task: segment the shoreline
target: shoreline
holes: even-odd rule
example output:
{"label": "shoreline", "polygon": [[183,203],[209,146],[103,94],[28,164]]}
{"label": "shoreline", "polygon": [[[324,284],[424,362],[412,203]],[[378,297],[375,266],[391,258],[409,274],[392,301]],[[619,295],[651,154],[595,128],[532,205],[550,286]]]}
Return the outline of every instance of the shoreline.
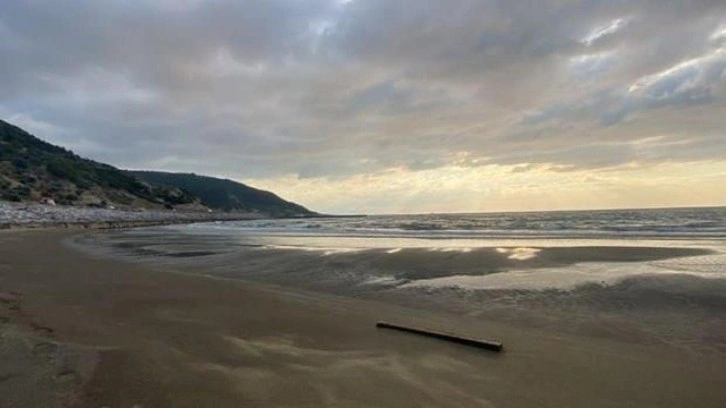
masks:
{"label": "shoreline", "polygon": [[223,218],[201,219],[192,220],[187,219],[154,220],[134,221],[126,220],[116,221],[110,220],[90,221],[68,222],[41,222],[19,223],[0,223],[0,231],[15,231],[38,230],[44,229],[51,230],[94,230],[123,229],[147,227],[171,225],[180,225],[198,223],[224,221],[243,221],[257,219],[253,217],[241,217],[237,218]]}
{"label": "shoreline", "polygon": [[[332,407],[387,406],[557,407],[568,406],[617,407],[642,406],[676,407],[681,406],[722,407],[726,401],[720,380],[726,376],[725,357],[676,353],[666,346],[633,344],[529,328],[497,322],[477,321],[466,317],[240,281],[224,281],[166,271],[146,265],[90,256],[69,247],[65,241],[79,233],[61,229],[52,231],[16,231],[0,235],[0,361],[7,362],[0,369],[0,404],[23,406],[117,407],[139,405],[145,407],[328,406]],[[378,332],[373,324],[380,319],[503,341],[507,350],[500,356],[405,334]]]}
{"label": "shoreline", "polygon": [[22,204],[0,201],[0,230],[53,229],[113,229],[196,223],[201,222],[234,221],[244,221],[266,219],[283,219],[284,217],[255,212],[207,212],[152,210],[141,210],[135,211],[115,209],[107,209],[67,206],[53,206],[28,203]]}

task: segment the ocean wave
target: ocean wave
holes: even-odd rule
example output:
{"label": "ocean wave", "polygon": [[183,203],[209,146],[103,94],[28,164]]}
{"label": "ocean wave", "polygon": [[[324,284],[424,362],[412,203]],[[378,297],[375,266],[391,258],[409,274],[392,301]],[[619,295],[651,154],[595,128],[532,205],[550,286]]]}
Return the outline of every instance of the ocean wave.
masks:
{"label": "ocean wave", "polygon": [[[520,238],[536,237],[547,238],[630,237],[726,239],[726,208],[708,208],[700,209],[560,212],[552,213],[470,214],[418,215],[382,216],[278,220],[261,220],[215,223],[207,228],[239,234],[306,235],[365,237],[396,237],[465,238]],[[198,224],[190,228],[204,228],[204,224]]]}

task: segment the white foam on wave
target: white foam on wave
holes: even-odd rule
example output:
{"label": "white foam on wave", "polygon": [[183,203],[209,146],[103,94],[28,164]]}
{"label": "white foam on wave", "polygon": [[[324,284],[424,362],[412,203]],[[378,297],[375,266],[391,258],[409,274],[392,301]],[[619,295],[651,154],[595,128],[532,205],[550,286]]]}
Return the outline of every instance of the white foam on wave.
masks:
{"label": "white foam on wave", "polygon": [[427,249],[429,250],[427,251],[434,252],[441,252],[448,253],[452,252],[465,253],[469,253],[473,251],[473,248],[469,247],[432,247]]}
{"label": "white foam on wave", "polygon": [[394,254],[402,251],[403,248],[394,248],[384,251],[388,254]]}
{"label": "white foam on wave", "polygon": [[706,272],[695,269],[667,269],[658,263],[584,263],[568,267],[519,270],[478,276],[460,275],[414,281],[401,286],[401,288],[455,288],[473,290],[513,289],[534,290],[556,289],[565,290],[570,290],[586,284],[598,284],[604,286],[608,286],[616,284],[627,278],[639,276],[668,275],[688,275],[711,279],[726,279],[726,267],[718,271],[710,270]]}
{"label": "white foam on wave", "polygon": [[365,250],[365,248],[328,247],[320,247],[298,246],[274,245],[265,245],[264,248],[269,249],[273,249],[292,250],[308,252],[316,252],[320,253],[324,256],[328,256],[338,254],[359,252]]}
{"label": "white foam on wave", "polygon": [[499,247],[495,250],[501,254],[509,254],[508,259],[515,260],[526,260],[531,259],[537,256],[541,249],[535,248],[525,247],[507,248]]}
{"label": "white foam on wave", "polygon": [[387,275],[383,276],[372,276],[367,279],[359,285],[370,286],[393,286],[397,285],[403,281],[391,275]]}

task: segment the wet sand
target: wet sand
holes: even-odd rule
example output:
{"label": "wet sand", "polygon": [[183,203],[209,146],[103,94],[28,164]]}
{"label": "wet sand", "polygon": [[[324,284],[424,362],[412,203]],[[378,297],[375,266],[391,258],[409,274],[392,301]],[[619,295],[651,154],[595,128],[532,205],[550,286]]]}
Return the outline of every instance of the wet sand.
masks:
{"label": "wet sand", "polygon": [[[685,407],[726,407],[726,357],[722,354],[701,355],[658,344],[640,344],[470,318],[246,282],[206,278],[86,255],[63,244],[72,231],[1,232],[0,244],[0,406],[151,407],[327,406],[334,407]],[[506,352],[499,354],[373,328],[378,319],[503,340]]]}

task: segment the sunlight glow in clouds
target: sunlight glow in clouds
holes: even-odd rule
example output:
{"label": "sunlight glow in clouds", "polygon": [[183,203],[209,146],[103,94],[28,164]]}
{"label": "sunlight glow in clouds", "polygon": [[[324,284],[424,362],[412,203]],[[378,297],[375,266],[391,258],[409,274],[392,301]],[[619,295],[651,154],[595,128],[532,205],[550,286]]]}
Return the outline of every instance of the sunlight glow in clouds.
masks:
{"label": "sunlight glow in clouds", "polygon": [[[718,205],[726,194],[726,185],[719,180],[726,179],[726,162],[696,163],[643,166],[639,165],[595,171],[571,171],[539,165],[527,166],[501,166],[493,165],[473,168],[456,166],[413,172],[403,169],[393,169],[377,173],[341,179],[318,178],[314,179],[298,179],[292,176],[271,180],[252,180],[253,184],[262,186],[311,204],[322,211],[335,212],[345,207],[351,214],[372,211],[379,213],[411,213],[411,207],[422,213],[435,212],[450,212],[452,207],[461,212],[498,211],[522,211],[640,207],[652,207],[654,202],[677,206]],[[393,205],[387,197],[397,197]]]}

